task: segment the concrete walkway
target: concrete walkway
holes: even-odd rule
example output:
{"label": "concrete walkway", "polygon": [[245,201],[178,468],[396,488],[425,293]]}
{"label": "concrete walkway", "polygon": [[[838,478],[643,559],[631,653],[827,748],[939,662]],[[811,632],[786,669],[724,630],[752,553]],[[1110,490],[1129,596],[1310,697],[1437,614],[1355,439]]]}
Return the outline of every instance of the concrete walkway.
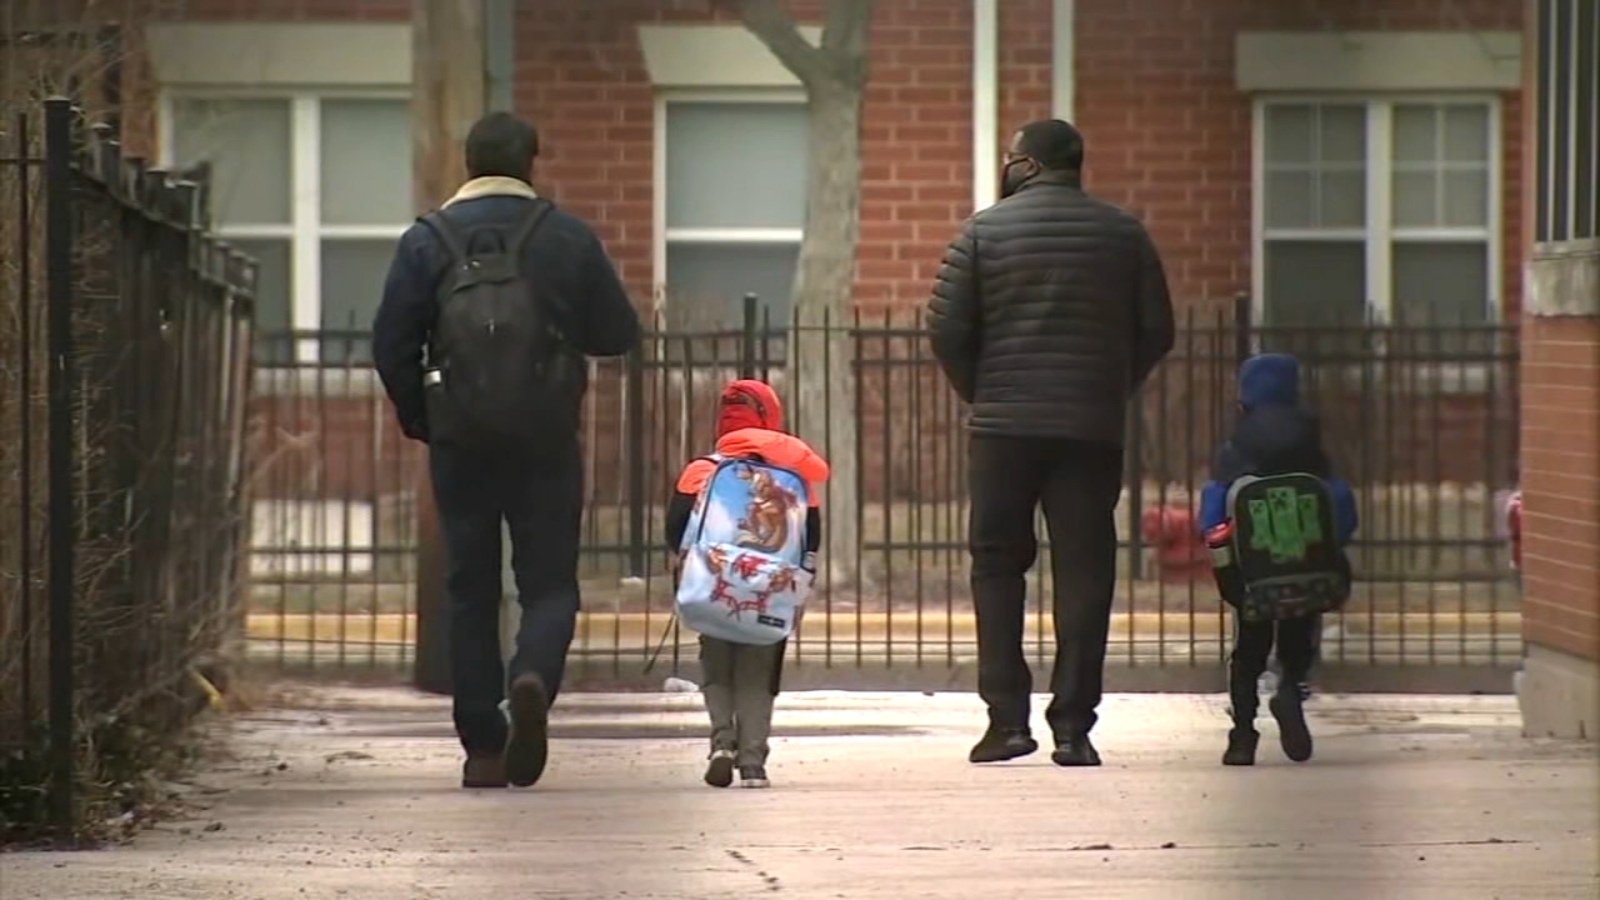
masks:
{"label": "concrete walkway", "polygon": [[236,759],[198,778],[194,819],[166,824],[122,848],[84,854],[0,854],[0,897],[10,900],[145,898],[419,900],[638,898],[1012,898],[1054,896],[1186,900],[1295,897],[1472,900],[1600,896],[1600,761],[1595,746],[1523,740],[1509,697],[1323,696],[1313,702],[1318,759],[1300,767],[1282,761],[1272,729],[1264,728],[1262,764],[1251,770],[1219,767],[1225,702],[1218,696],[1126,695],[1107,698],[1097,739],[1108,765],[1098,770],[1057,770],[1044,756],[979,770],[964,761],[982,714],[969,695],[803,694],[783,698],[769,791],[716,791],[699,784],[702,720],[695,695],[588,695],[562,699],[551,770],[535,790],[467,794],[455,788],[457,764],[445,703],[398,690],[306,691],[296,710],[259,714],[233,723]]}

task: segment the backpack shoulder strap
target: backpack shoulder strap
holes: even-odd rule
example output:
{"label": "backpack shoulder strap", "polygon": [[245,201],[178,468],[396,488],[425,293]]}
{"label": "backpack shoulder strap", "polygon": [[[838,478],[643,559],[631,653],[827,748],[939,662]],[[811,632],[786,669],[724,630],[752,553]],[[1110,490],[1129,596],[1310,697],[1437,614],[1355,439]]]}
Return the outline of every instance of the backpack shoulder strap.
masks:
{"label": "backpack shoulder strap", "polygon": [[1236,479],[1230,484],[1226,493],[1225,506],[1225,515],[1230,519],[1236,518],[1237,499],[1241,491],[1249,485],[1261,479],[1256,476],[1246,475]]}
{"label": "backpack shoulder strap", "polygon": [[443,244],[454,262],[461,263],[467,258],[468,253],[465,241],[461,233],[453,223],[443,214],[443,210],[439,209],[428,213],[417,220],[433,231]]}
{"label": "backpack shoulder strap", "polygon": [[554,204],[543,198],[534,199],[532,206],[514,232],[506,245],[508,253],[516,258],[520,258],[532,237],[554,208]]}

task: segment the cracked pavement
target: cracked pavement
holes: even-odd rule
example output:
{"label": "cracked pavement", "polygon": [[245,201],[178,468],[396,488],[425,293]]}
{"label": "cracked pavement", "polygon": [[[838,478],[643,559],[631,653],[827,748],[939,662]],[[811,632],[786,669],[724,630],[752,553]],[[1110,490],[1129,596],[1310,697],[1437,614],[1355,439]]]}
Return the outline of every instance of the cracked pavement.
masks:
{"label": "cracked pavement", "polygon": [[714,790],[701,784],[703,715],[693,694],[570,695],[558,704],[551,766],[540,786],[528,791],[462,792],[446,701],[394,689],[304,688],[293,709],[259,712],[230,721],[233,755],[185,784],[192,811],[112,850],[0,854],[0,899],[119,900],[123,898],[467,900],[517,898],[895,898],[901,900],[1068,894],[1094,898],[1284,898],[1592,898],[1600,895],[1600,750],[1593,744],[1522,739],[1514,700],[1508,697],[1320,696],[1310,704],[1318,758],[1300,767],[1284,761],[1267,720],[1255,769],[1221,768],[1226,700],[1220,695],[1118,695],[1107,698],[1095,737],[1107,764],[1098,770],[1059,770],[1044,753],[1001,766],[974,768],[964,758],[984,719],[972,695],[806,693],[780,698],[769,791]]}

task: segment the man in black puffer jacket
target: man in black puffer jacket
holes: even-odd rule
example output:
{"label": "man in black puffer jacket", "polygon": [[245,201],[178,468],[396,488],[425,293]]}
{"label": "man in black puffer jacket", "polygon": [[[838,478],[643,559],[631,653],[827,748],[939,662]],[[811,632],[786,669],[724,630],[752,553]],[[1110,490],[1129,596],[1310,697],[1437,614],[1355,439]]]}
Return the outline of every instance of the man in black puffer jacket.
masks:
{"label": "man in black puffer jacket", "polygon": [[974,763],[1003,761],[1036,751],[1029,724],[1032,677],[1022,652],[1026,577],[1037,555],[1034,515],[1042,503],[1050,538],[1057,650],[1047,718],[1056,744],[1053,760],[1063,766],[1099,765],[1100,759],[1088,736],[1096,721],[1115,580],[1117,538],[1114,515],[1122,480],[1122,448],[1127,402],[1174,344],[1173,312],[1160,259],[1143,225],[1129,213],[1086,194],[1081,187],[1083,140],[1073,125],[1050,119],[1019,130],[1003,164],[1002,200],[968,220],[945,255],[928,313],[934,351],[959,397],[971,405],[969,462],[971,575],[979,642],[979,691],[989,710],[989,729],[969,755]]}

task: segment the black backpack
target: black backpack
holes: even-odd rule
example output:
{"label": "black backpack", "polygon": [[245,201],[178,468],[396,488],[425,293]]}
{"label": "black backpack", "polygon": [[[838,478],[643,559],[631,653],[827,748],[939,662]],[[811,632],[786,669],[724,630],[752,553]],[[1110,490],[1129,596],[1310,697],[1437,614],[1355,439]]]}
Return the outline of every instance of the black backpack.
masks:
{"label": "black backpack", "polygon": [[482,227],[504,233],[503,252],[473,253],[471,239],[478,228],[466,233],[439,210],[420,219],[437,234],[451,256],[451,266],[437,290],[437,318],[430,337],[426,389],[429,442],[481,446],[536,444],[574,425],[583,391],[582,359],[572,349],[560,327],[545,291],[530,283],[521,269],[525,247],[554,206],[543,199],[535,201],[524,218],[509,229],[502,225]]}

